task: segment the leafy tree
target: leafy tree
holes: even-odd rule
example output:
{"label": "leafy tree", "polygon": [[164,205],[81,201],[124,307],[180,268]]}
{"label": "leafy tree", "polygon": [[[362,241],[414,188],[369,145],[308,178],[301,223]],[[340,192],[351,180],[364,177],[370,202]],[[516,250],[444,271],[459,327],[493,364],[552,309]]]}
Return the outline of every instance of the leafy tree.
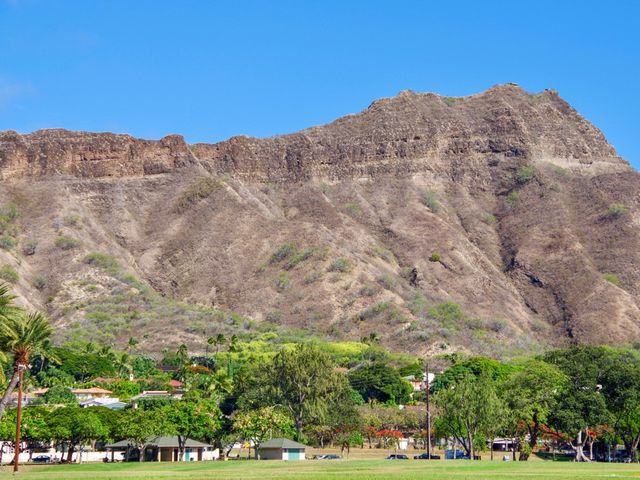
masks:
{"label": "leafy tree", "polygon": [[402,378],[396,369],[388,365],[381,362],[375,362],[359,368],[349,373],[349,381],[353,389],[357,391],[362,396],[365,401],[375,400],[381,402],[389,402],[397,404],[407,403],[413,390],[410,384]]}
{"label": "leafy tree", "polygon": [[601,391],[605,373],[610,367],[612,360],[612,350],[606,347],[598,346],[575,346],[568,349],[551,351],[544,355],[544,360],[558,367],[570,380],[569,386],[565,391],[561,400],[549,416],[549,422],[557,431],[566,433],[572,440],[571,445],[576,451],[576,461],[590,461],[582,452],[590,430],[599,425],[609,422],[612,418],[607,406],[606,399]]}
{"label": "leafy tree", "polygon": [[440,411],[438,419],[439,431],[452,436],[461,444],[470,458],[474,458],[475,451],[481,446],[477,444],[477,437],[487,433],[491,429],[493,424],[501,413],[503,405],[497,395],[495,381],[486,373],[476,377],[470,375],[440,391],[436,394],[434,400]]}
{"label": "leafy tree", "polygon": [[30,358],[34,355],[56,357],[51,353],[44,350],[50,346],[48,339],[54,330],[46,318],[40,313],[35,313],[28,315],[23,312],[9,312],[8,316],[5,312],[3,320],[0,324],[0,350],[11,353],[13,357],[13,372],[11,380],[0,402],[0,419],[1,419],[10,397],[18,382],[20,374],[20,368],[29,365]]}
{"label": "leafy tree", "polygon": [[64,444],[68,444],[68,450],[67,461],[71,462],[74,451],[79,446],[93,440],[105,439],[108,437],[109,431],[101,421],[99,415],[95,413],[93,408],[82,408],[75,406],[70,407],[64,407],[55,411],[55,415],[51,415],[49,422],[49,426],[52,439]]}
{"label": "leafy tree", "polygon": [[505,378],[517,368],[512,365],[506,364],[490,358],[482,357],[474,357],[464,360],[460,360],[456,357],[453,357],[454,365],[447,369],[442,374],[438,375],[432,383],[432,391],[436,392],[443,388],[446,388],[469,376],[479,377],[484,374],[495,380],[499,380]]}
{"label": "leafy tree", "polygon": [[299,344],[292,348],[283,348],[264,369],[257,381],[258,385],[253,397],[254,403],[280,404],[286,408],[293,419],[296,432],[296,439],[300,440],[304,426],[311,421],[321,421],[338,399],[342,402],[349,401],[350,395],[345,396],[343,392],[349,392],[349,386],[345,377],[335,372],[333,363],[328,355],[316,346],[307,344]]}
{"label": "leafy tree", "polygon": [[50,388],[43,396],[44,402],[51,405],[62,404],[73,404],[77,403],[77,399],[69,387],[57,385]]}
{"label": "leafy tree", "polygon": [[220,426],[220,418],[221,414],[218,406],[215,402],[209,401],[201,401],[181,400],[165,407],[159,412],[165,419],[167,425],[168,433],[177,435],[178,437],[180,459],[184,459],[185,443],[188,438],[205,439],[211,439]]}
{"label": "leafy tree", "polygon": [[566,375],[556,367],[540,360],[529,359],[517,365],[518,370],[512,373],[501,382],[502,395],[509,409],[512,430],[517,434],[522,425],[528,437],[529,448],[522,451],[520,455],[520,460],[528,460],[528,451],[532,450],[536,445],[544,424],[546,424],[550,414],[557,406],[567,387],[569,381]]}
{"label": "leafy tree", "polygon": [[289,416],[273,406],[268,406],[253,410],[238,413],[233,421],[233,429],[245,439],[253,441],[254,447],[255,458],[259,459],[258,449],[261,443],[268,438],[272,438],[274,434],[282,433],[286,435],[292,430],[293,422]]}
{"label": "leafy tree", "polygon": [[[151,411],[147,411],[140,409],[131,409],[123,412],[117,420],[114,430],[116,436],[121,439],[125,439],[140,452],[139,457],[139,461],[143,461],[143,450],[149,439],[164,434],[168,428],[162,416]],[[128,450],[125,458],[129,458]]]}

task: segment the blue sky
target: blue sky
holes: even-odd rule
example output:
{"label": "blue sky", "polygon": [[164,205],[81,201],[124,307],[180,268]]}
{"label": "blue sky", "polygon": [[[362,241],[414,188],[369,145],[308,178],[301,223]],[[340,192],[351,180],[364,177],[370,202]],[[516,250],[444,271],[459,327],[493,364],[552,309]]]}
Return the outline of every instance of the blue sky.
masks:
{"label": "blue sky", "polygon": [[189,142],[222,140],[237,134],[264,136],[291,132],[364,109],[376,98],[395,95],[404,88],[456,96],[479,92],[499,83],[515,82],[533,93],[551,87],[600,128],[625,158],[640,168],[640,27],[640,1],[374,1],[161,1],[92,1],[0,0],[0,130],[11,129],[26,132],[54,126],[77,130],[122,132],[145,138],[158,138],[171,133],[182,133]]}

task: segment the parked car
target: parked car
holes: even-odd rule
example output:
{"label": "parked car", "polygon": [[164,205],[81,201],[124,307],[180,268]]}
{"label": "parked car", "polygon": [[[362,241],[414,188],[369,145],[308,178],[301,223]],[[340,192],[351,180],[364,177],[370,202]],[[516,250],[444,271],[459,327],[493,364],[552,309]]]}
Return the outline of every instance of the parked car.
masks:
{"label": "parked car", "polygon": [[51,461],[51,457],[48,455],[38,455],[40,456],[33,457],[31,461],[34,463],[50,463]]}
{"label": "parked car", "polygon": [[430,455],[425,452],[426,453],[418,454],[420,455],[416,455],[412,458],[419,460],[424,460],[431,459],[438,460],[440,459],[440,455],[434,454],[430,454]]}
{"label": "parked car", "polygon": [[385,460],[407,460],[410,458],[406,455],[402,454],[391,454],[385,458],[387,459]]}
{"label": "parked car", "polygon": [[315,457],[316,459],[321,460],[339,460],[343,458],[339,455],[335,454],[322,454],[324,455],[319,455]]}
{"label": "parked car", "polygon": [[456,459],[464,459],[468,460],[469,456],[465,454],[465,452],[461,450],[446,450],[445,453],[445,459],[449,460]]}

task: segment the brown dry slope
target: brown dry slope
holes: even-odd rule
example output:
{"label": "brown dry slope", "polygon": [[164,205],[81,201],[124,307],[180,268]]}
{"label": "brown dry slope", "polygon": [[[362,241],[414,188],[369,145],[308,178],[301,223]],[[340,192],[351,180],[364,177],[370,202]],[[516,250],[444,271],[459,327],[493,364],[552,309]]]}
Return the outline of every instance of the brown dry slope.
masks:
{"label": "brown dry slope", "polygon": [[[0,200],[5,206],[0,222],[0,264],[26,303],[47,310],[60,326],[60,335],[122,342],[133,334],[155,349],[181,342],[202,343],[202,335],[221,330],[255,332],[283,326],[334,339],[357,339],[375,332],[392,348],[420,353],[460,348],[499,355],[567,342],[628,342],[640,339],[639,177],[595,129],[552,90],[532,95],[512,84],[460,99],[404,91],[395,98],[378,100],[363,112],[290,135],[262,139],[238,137],[216,144],[187,145],[179,135],[149,142],[122,135],[45,130],[26,135],[0,132]],[[20,214],[11,214],[11,202]]]}

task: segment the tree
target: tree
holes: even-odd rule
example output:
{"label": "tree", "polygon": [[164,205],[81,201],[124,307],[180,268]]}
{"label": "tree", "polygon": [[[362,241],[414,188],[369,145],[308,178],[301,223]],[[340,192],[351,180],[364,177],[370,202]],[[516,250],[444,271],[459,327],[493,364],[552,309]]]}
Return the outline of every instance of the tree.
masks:
{"label": "tree", "polygon": [[568,349],[551,351],[544,355],[544,360],[553,365],[557,366],[569,379],[569,385],[563,395],[562,399],[549,415],[549,422],[557,431],[564,432],[572,439],[571,444],[576,453],[576,461],[590,461],[583,451],[590,429],[604,423],[608,423],[612,418],[607,406],[606,399],[601,390],[605,372],[609,369],[612,363],[612,351],[609,347],[595,346],[574,346]]}
{"label": "tree", "polygon": [[0,350],[11,353],[13,357],[13,374],[10,382],[5,391],[0,403],[0,419],[1,419],[9,399],[17,384],[21,375],[21,370],[28,366],[30,358],[34,355],[47,356],[55,360],[55,356],[50,352],[44,350],[50,345],[48,340],[53,331],[51,324],[41,313],[35,313],[28,315],[23,312],[9,312],[0,323]]}
{"label": "tree", "polygon": [[517,365],[518,369],[505,378],[500,385],[501,395],[510,411],[511,426],[516,430],[523,425],[528,436],[528,447],[520,452],[520,461],[528,459],[529,453],[536,445],[543,426],[547,421],[550,414],[556,407],[567,387],[569,381],[566,375],[556,367],[540,360],[529,359]]}
{"label": "tree", "polygon": [[454,437],[462,446],[472,460],[479,445],[476,445],[478,435],[486,434],[501,412],[502,404],[496,393],[495,382],[487,374],[483,374],[478,377],[468,375],[461,380],[439,391],[434,399],[441,412],[438,418],[439,430]]}
{"label": "tree", "polygon": [[178,436],[179,452],[180,461],[184,458],[185,447],[185,443],[188,438],[205,439],[211,438],[220,426],[220,419],[221,413],[216,403],[212,401],[203,401],[181,400],[167,406],[162,409],[159,414],[164,417],[167,425],[168,432]]}
{"label": "tree", "polygon": [[293,419],[296,432],[296,439],[300,440],[304,426],[311,421],[321,421],[326,415],[329,409],[339,398],[341,402],[348,402],[351,395],[343,395],[350,390],[346,377],[335,372],[333,363],[328,355],[316,346],[307,344],[299,344],[292,348],[283,348],[266,367],[258,379],[258,390],[254,400],[258,403],[279,404],[285,407]]}
{"label": "tree", "polygon": [[81,408],[77,406],[59,408],[49,419],[49,426],[52,439],[64,444],[68,444],[67,462],[71,462],[76,447],[93,440],[106,439],[109,434],[109,430],[101,421],[99,415],[95,413],[93,408]]}
{"label": "tree", "polygon": [[259,460],[258,450],[261,443],[268,438],[272,438],[275,433],[281,433],[286,435],[292,428],[293,422],[289,416],[273,406],[268,406],[253,410],[238,413],[233,421],[233,429],[244,438],[253,442],[255,458]]}
{"label": "tree", "polygon": [[[143,460],[144,449],[149,439],[163,434],[167,428],[162,416],[152,411],[147,411],[140,409],[131,409],[123,412],[117,420],[114,430],[117,437],[128,440],[132,446],[138,449],[139,453],[139,461]],[[128,450],[125,458],[129,458]]]}
{"label": "tree", "polygon": [[400,404],[407,403],[413,390],[410,384],[402,378],[396,369],[382,362],[375,362],[370,364],[363,366],[349,373],[349,381],[353,389],[357,391],[362,396],[365,401],[375,400],[381,402],[390,402],[396,404]]}
{"label": "tree", "polygon": [[51,405],[62,404],[73,404],[77,403],[77,399],[69,387],[57,385],[50,388],[43,396],[44,402]]}

